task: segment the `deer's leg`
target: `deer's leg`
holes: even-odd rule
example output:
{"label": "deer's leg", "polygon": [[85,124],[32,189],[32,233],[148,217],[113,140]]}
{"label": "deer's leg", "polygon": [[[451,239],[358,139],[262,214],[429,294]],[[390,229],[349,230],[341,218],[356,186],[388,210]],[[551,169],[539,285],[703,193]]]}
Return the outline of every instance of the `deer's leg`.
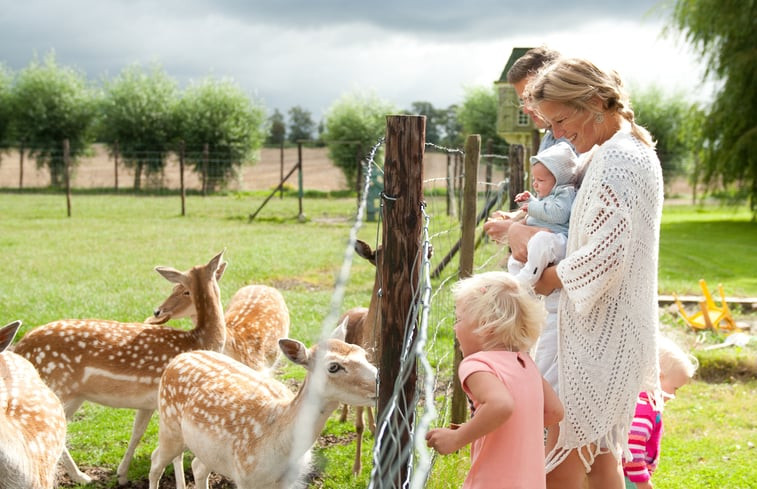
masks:
{"label": "deer's leg", "polygon": [[185,489],[186,485],[185,482],[183,462],[183,453],[175,458],[174,457],[173,463],[175,478],[176,489]]}
{"label": "deer's leg", "polygon": [[[65,469],[66,473],[76,482],[80,484],[88,484],[93,481],[91,478],[79,469],[70,454],[67,447],[64,447],[60,460]],[[74,414],[81,406],[84,400],[79,398],[71,399],[64,402],[64,410],[67,421],[71,420]]]}
{"label": "deer's leg", "polygon": [[364,431],[363,414],[363,407],[359,406],[355,408],[355,412],[356,416],[355,423],[355,427],[357,435],[356,442],[356,451],[355,458],[353,466],[353,474],[358,475],[361,470],[361,462],[362,440],[362,436]]}
{"label": "deer's leg", "polygon": [[[175,469],[176,467],[176,459],[182,457],[183,453],[183,441],[181,437],[170,436],[162,430],[159,434],[159,441],[158,445],[151,455],[151,465],[149,475],[149,489],[158,489],[158,484],[166,466],[173,461]],[[182,478],[181,482],[183,483],[183,467],[174,475],[176,476],[180,473]],[[179,480],[177,476],[177,489]]]}
{"label": "deer's leg", "polygon": [[205,464],[195,457],[192,461],[191,466],[192,466],[193,476],[195,480],[195,489],[208,489],[208,479],[211,472]]}
{"label": "deer's leg", "polygon": [[140,409],[136,411],[131,437],[126,451],[118,467],[117,472],[119,485],[125,485],[128,478],[128,470],[136,448],[148,426],[153,410]]}
{"label": "deer's leg", "polygon": [[373,413],[373,408],[369,407],[365,407],[366,415],[367,413],[368,425],[369,429],[374,437],[375,437],[375,433],[376,427],[375,421]]}
{"label": "deer's leg", "polygon": [[347,419],[349,408],[348,404],[343,404],[342,407],[341,414],[339,420],[342,423],[346,421]]}

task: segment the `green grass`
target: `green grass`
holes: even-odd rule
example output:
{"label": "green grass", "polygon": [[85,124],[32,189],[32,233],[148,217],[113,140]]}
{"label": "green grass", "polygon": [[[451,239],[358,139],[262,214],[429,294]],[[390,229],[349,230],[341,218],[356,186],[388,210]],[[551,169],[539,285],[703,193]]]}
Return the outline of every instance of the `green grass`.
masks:
{"label": "green grass", "polygon": [[[355,196],[324,196],[304,200],[305,223],[297,221],[298,205],[296,198],[273,198],[251,225],[246,217],[260,206],[267,193],[234,194],[209,197],[189,196],[186,217],[180,216],[180,200],[176,195],[135,197],[129,195],[75,194],[72,200],[73,217],[67,219],[65,197],[59,194],[0,192],[0,313],[0,323],[23,319],[22,331],[61,318],[93,317],[140,322],[170,291],[171,285],[151,269],[160,264],[183,269],[207,261],[222,248],[229,265],[220,284],[224,305],[237,289],[249,283],[264,283],[280,288],[289,306],[292,320],[291,336],[310,344],[317,338],[327,314],[355,211]],[[681,391],[665,418],[669,429],[656,487],[737,488],[742,480],[755,480],[755,435],[755,382],[711,385],[699,381]],[[745,208],[666,207],[661,238],[660,293],[699,294],[697,280],[704,277],[710,284],[723,283],[728,295],[757,297],[757,226]],[[125,449],[134,413],[85,403],[70,426],[70,449],[82,467],[103,467],[114,472]],[[369,476],[372,438],[367,432],[363,450],[364,471],[357,480],[350,475],[354,451],[351,424],[339,424],[333,415],[324,432],[332,442],[319,451],[319,463],[325,474],[313,486],[335,489],[365,487]],[[433,309],[431,322],[437,325],[430,342],[432,363],[439,366],[441,383],[451,377],[451,306]],[[468,467],[467,448],[456,455],[437,458],[428,488],[460,487]],[[367,304],[376,269],[357,257],[346,288],[344,308]],[[129,479],[145,479],[157,437],[157,424],[154,418],[132,464]],[[359,236],[373,245],[380,231],[375,223],[365,223]],[[298,381],[304,376],[301,367],[285,367],[281,375]],[[477,263],[497,250],[491,243],[477,253]],[[726,361],[735,352],[714,351],[716,361]],[[697,438],[706,431],[711,441],[702,445]],[[90,487],[113,487],[115,475],[104,484]],[[754,360],[754,350],[744,349],[742,354]]]}

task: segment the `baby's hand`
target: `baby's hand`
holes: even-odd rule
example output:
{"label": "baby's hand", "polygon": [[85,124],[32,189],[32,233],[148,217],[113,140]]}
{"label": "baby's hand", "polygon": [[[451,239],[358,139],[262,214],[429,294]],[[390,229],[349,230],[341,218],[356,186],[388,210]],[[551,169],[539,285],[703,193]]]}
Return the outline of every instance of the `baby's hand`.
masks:
{"label": "baby's hand", "polygon": [[515,202],[523,202],[528,201],[531,197],[531,195],[529,191],[524,191],[524,192],[517,194],[515,198],[514,199]]}

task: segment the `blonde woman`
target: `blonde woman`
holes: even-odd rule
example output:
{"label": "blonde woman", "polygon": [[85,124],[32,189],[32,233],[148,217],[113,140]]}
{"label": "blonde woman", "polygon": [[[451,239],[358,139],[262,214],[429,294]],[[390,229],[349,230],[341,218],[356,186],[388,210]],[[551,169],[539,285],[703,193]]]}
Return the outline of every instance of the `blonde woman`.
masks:
{"label": "blonde woman", "polygon": [[663,184],[660,164],[651,135],[637,124],[621,80],[616,73],[603,71],[589,61],[581,59],[560,59],[539,72],[526,87],[527,99],[535,111],[550,124],[555,136],[568,139],[581,155],[580,164],[583,176],[572,210],[565,258],[557,265],[546,268],[535,290],[544,295],[555,289],[562,288],[558,316],[558,381],[566,416],[559,426],[559,435],[550,437],[547,458],[547,488],[583,489],[588,477],[589,488],[622,489],[624,485],[621,460],[629,454],[627,436],[639,391],[659,392],[657,357],[657,271],[660,223],[663,197]]}

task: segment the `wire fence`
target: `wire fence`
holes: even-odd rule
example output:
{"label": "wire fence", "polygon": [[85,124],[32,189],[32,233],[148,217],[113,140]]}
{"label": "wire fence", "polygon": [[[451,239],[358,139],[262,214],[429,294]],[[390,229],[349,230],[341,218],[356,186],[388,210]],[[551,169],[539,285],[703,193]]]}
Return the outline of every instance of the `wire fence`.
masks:
{"label": "wire fence", "polygon": [[[448,159],[449,174],[424,178],[423,187],[421,250],[405,277],[419,279],[412,287],[412,305],[404,314],[404,340],[401,352],[399,373],[396,378],[388,378],[384,372],[379,373],[380,381],[393,383],[391,400],[377,424],[369,488],[426,488],[436,456],[425,447],[425,435],[430,427],[446,425],[450,422],[450,403],[456,380],[454,369],[455,344],[453,331],[454,311],[450,290],[460,272],[454,250],[460,249],[463,192],[466,175],[461,163],[466,154],[461,150],[428,145],[425,149],[432,149]],[[479,180],[477,171],[474,198],[477,220],[475,228],[477,245],[473,273],[500,268],[503,251],[500,246],[484,238],[481,224],[487,215],[479,211],[496,207],[508,199],[509,190],[508,178]],[[325,336],[336,321],[341,300],[340,292],[347,281],[353,255],[352,251],[359,228],[365,224],[363,220],[371,177],[374,172],[383,173],[383,167],[372,158],[376,148],[385,142],[379,141],[366,161],[363,196],[359,204],[355,225],[351,231],[341,275],[334,296],[332,315],[324,321],[323,332]],[[509,158],[504,155],[483,155],[482,160],[498,159],[500,164]],[[416,383],[409,394],[401,387],[409,380]],[[377,238],[374,248],[388,245]],[[376,290],[381,290],[385,284],[379,283]],[[384,213],[383,198],[380,219]],[[386,223],[379,220],[379,229]],[[382,277],[377,269],[377,281]],[[402,287],[394,282],[391,287]],[[461,162],[455,163],[456,155]]]}

